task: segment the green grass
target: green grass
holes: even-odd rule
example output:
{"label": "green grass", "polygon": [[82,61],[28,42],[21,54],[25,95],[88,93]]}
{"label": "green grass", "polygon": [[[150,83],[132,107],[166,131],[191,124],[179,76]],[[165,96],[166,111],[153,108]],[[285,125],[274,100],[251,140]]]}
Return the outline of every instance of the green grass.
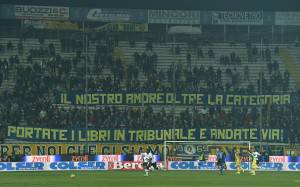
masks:
{"label": "green grass", "polygon": [[233,172],[228,172],[223,176],[219,176],[217,171],[175,171],[171,172],[159,171],[150,173],[150,177],[143,177],[143,171],[101,171],[97,172],[93,171],[82,171],[78,172],[73,172],[76,176],[73,180],[70,177],[71,172],[0,172],[0,187],[224,187],[300,187],[300,172],[257,172],[257,176],[251,176],[248,172],[238,175]]}

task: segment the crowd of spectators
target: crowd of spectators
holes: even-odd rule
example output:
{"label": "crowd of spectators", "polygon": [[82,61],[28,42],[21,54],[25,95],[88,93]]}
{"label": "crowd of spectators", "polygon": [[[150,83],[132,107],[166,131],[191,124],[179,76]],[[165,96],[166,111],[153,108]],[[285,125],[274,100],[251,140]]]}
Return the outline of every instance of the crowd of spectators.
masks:
{"label": "crowd of spectators", "polygon": [[[227,109],[220,107],[205,107],[201,109],[191,106],[175,117],[173,122],[173,112],[168,109],[155,110],[150,106],[140,107],[112,107],[108,106],[88,109],[80,107],[59,107],[53,104],[53,93],[57,91],[84,91],[86,87],[88,91],[174,91],[190,92],[194,91],[213,94],[242,94],[273,93],[277,91],[288,91],[290,76],[288,70],[281,74],[277,60],[272,62],[270,49],[263,50],[263,58],[268,62],[267,66],[270,79],[268,81],[264,73],[258,73],[257,85],[250,82],[250,68],[244,64],[242,76],[235,66],[233,69],[225,65],[230,65],[242,66],[241,59],[234,51],[228,56],[223,54],[220,58],[220,64],[225,66],[221,69],[210,66],[189,66],[191,59],[191,53],[186,53],[187,66],[176,62],[166,70],[157,68],[159,56],[154,52],[152,41],[146,42],[145,51],[141,53],[137,52],[133,54],[134,63],[125,64],[123,58],[115,58],[113,53],[118,44],[117,39],[112,37],[95,41],[88,41],[87,43],[93,42],[96,46],[93,62],[90,58],[82,54],[83,49],[81,40],[61,39],[61,51],[57,49],[54,44],[44,45],[44,41],[40,40],[40,48],[30,49],[27,55],[27,63],[21,63],[18,56],[24,49],[22,40],[17,45],[17,53],[8,59],[0,60],[0,86],[3,79],[8,79],[10,70],[15,69],[15,89],[0,93],[0,126],[11,124],[58,128],[69,127],[85,127],[87,118],[88,126],[103,128],[173,128],[175,123],[175,128],[196,127],[203,127],[242,128],[259,127],[259,107],[235,107]],[[300,124],[300,118],[295,114],[300,111],[300,108],[270,106],[263,109],[263,127],[298,129],[297,125]],[[248,46],[248,59],[257,60],[258,50],[255,46]],[[9,40],[6,46],[0,45],[0,54],[9,51],[13,52],[15,47]],[[291,130],[290,135],[290,140],[295,142],[300,132],[296,130]],[[210,48],[207,53],[207,58],[214,59],[217,54]],[[181,54],[181,48],[177,44],[172,51],[176,54]],[[201,58],[205,55],[201,48],[197,48],[197,57]],[[71,52],[76,54],[71,57],[64,57],[63,52]],[[247,87],[240,86],[242,81],[249,82]],[[145,80],[140,79],[141,75],[145,75]],[[130,41],[131,47],[136,46]],[[226,76],[228,81],[223,81]],[[279,49],[274,49],[275,53]]]}
{"label": "crowd of spectators", "polygon": [[220,60],[220,64],[225,65],[241,65],[241,58],[234,52],[232,52],[231,54],[230,52],[230,56],[226,55],[221,55]]}

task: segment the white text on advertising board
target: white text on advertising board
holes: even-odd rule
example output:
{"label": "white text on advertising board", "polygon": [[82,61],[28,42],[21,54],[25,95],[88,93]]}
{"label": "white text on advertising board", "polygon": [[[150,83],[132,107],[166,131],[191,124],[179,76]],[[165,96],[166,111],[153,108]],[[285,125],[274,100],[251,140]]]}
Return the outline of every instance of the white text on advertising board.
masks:
{"label": "white text on advertising board", "polygon": [[17,18],[26,19],[24,18],[30,19],[50,19],[65,20],[69,18],[69,8],[67,7],[58,7],[38,6],[30,6],[20,5],[16,5],[15,8],[15,17]]}
{"label": "white text on advertising board", "polygon": [[275,12],[275,25],[300,25],[300,12]]}
{"label": "white text on advertising board", "polygon": [[200,11],[190,11],[170,10],[149,10],[148,13],[148,22],[151,23],[174,24],[200,24]]}
{"label": "white text on advertising board", "polygon": [[263,25],[263,13],[261,12],[257,12],[237,11],[214,11],[216,12],[212,12],[212,23],[215,24],[219,24],[238,25]]}
{"label": "white text on advertising board", "polygon": [[123,10],[114,10],[96,9],[91,9],[88,13],[87,18],[88,20],[101,21],[128,21],[130,20],[130,16],[128,12]]}

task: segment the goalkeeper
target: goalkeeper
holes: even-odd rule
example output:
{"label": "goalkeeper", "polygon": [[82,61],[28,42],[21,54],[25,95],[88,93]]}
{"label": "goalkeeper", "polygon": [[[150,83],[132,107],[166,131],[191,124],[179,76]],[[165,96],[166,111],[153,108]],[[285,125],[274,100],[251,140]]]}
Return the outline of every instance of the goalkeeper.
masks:
{"label": "goalkeeper", "polygon": [[235,150],[234,157],[235,155],[235,160],[237,171],[237,172],[235,173],[240,174],[241,170],[243,173],[244,171],[241,166],[240,152],[237,147]]}

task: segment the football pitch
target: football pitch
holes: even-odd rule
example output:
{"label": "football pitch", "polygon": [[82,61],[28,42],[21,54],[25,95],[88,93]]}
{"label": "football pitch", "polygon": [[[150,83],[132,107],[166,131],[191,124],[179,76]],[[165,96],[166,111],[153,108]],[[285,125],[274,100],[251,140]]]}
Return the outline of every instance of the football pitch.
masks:
{"label": "football pitch", "polygon": [[[58,171],[56,172],[0,172],[0,187],[224,187],[300,187],[300,172],[257,172],[257,176],[251,176],[248,172],[238,175],[233,172],[228,172],[223,176],[219,176],[217,171],[167,171],[169,172],[161,171],[152,172],[148,177],[144,177],[144,171],[107,171],[105,172],[101,171],[97,172],[93,171],[65,172]],[[75,174],[76,178],[70,178],[71,173]]]}

